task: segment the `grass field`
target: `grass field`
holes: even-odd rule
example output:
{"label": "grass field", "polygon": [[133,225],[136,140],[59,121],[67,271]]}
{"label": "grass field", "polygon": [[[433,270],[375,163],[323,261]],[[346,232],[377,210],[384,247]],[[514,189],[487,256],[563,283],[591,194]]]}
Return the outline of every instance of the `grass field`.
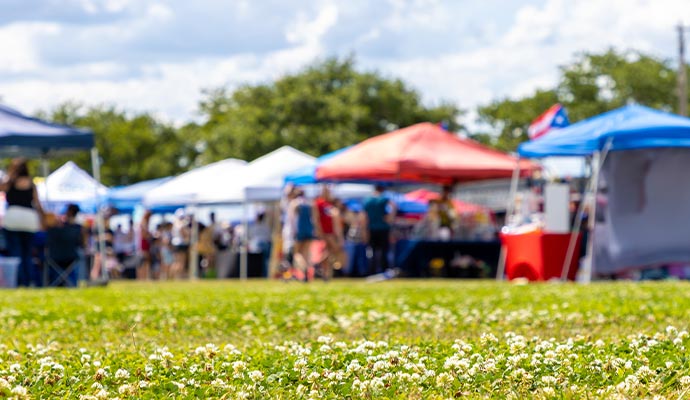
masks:
{"label": "grass field", "polygon": [[463,397],[532,398],[685,398],[690,396],[690,363],[688,359],[690,308],[690,284],[679,282],[649,283],[603,283],[586,286],[567,284],[516,285],[465,281],[397,281],[369,284],[357,280],[313,284],[254,281],[247,282],[113,283],[107,287],[72,290],[10,290],[0,292],[0,397],[37,398],[449,398]]}

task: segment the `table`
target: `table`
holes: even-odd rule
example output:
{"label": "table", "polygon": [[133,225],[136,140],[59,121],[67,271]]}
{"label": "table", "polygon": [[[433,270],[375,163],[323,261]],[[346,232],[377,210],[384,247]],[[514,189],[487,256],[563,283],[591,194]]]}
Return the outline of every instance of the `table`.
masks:
{"label": "table", "polygon": [[[399,268],[404,276],[413,277],[428,277],[432,276],[462,278],[495,278],[500,252],[501,245],[499,241],[460,241],[456,240],[446,241],[422,240],[399,240],[395,245],[395,252],[394,265]],[[463,260],[461,256],[468,256],[472,258]],[[472,259],[480,261],[480,263],[470,261]]]}
{"label": "table", "polygon": [[[501,234],[501,240],[506,249],[506,276],[510,279],[523,277],[533,281],[541,281],[555,278],[560,279],[562,274],[563,265],[571,237],[571,233],[545,233],[540,230],[521,234]],[[568,273],[568,279],[573,280],[575,279],[579,263],[582,234],[578,235]]]}

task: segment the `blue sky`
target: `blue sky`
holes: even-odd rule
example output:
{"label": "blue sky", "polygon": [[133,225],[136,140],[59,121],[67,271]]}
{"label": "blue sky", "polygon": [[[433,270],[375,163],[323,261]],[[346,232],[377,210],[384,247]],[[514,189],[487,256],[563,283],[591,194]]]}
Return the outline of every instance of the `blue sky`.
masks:
{"label": "blue sky", "polygon": [[[402,78],[420,92],[427,103],[449,100],[468,110],[495,99],[523,95],[555,83],[559,66],[569,62],[578,51],[600,51],[609,47],[632,48],[669,58],[676,56],[675,25],[682,20],[690,25],[690,0],[350,0],[346,1],[324,0],[2,0],[3,12],[0,16],[0,97],[4,103],[29,113],[50,108],[63,101],[72,100],[88,104],[111,103],[125,110],[150,112],[175,123],[198,119],[197,106],[203,89],[272,80],[329,56],[355,54],[360,69],[377,70],[387,76]],[[471,112],[464,122],[471,124],[474,116]]]}

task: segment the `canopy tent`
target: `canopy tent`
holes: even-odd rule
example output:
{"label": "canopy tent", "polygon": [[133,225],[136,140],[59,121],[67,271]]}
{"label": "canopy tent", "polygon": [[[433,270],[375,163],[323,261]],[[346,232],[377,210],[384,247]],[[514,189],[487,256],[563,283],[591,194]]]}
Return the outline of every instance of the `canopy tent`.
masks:
{"label": "canopy tent", "polygon": [[177,206],[182,207],[186,205],[199,204],[201,195],[215,187],[229,185],[243,176],[247,165],[246,161],[230,158],[188,171],[156,187],[145,194],[142,202],[144,207],[151,208],[163,206]]}
{"label": "canopy tent", "polygon": [[89,130],[54,124],[23,115],[17,111],[0,104],[0,152],[5,156],[14,156],[37,157],[46,155],[59,150],[90,149],[95,146],[93,133]]}
{"label": "canopy tent", "polygon": [[256,159],[248,164],[237,179],[229,180],[227,184],[210,186],[199,195],[198,202],[202,204],[217,204],[240,203],[247,201],[275,201],[281,198],[285,175],[298,169],[314,165],[316,160],[314,157],[288,146],[284,146],[274,151]]}
{"label": "canopy tent", "polygon": [[585,275],[588,279],[592,273],[607,274],[620,272],[629,268],[668,262],[690,262],[690,244],[686,239],[690,234],[690,226],[686,222],[690,215],[690,186],[685,176],[690,159],[690,119],[632,104],[577,123],[520,146],[519,154],[526,157],[563,156],[593,156],[589,198],[590,208],[590,228],[592,232],[588,245]]}
{"label": "canopy tent", "polygon": [[[316,178],[321,181],[351,181],[426,182],[442,184],[451,184],[456,182],[511,177],[517,162],[514,157],[486,147],[472,140],[464,139],[446,131],[437,125],[429,123],[421,123],[415,125],[368,139],[322,163],[317,168]],[[521,171],[524,175],[535,166],[525,161],[521,166]]]}
{"label": "canopy tent", "polygon": [[[4,156],[42,157],[44,159],[43,168],[44,176],[48,176],[48,165],[45,157],[60,152],[78,150],[91,150],[92,173],[96,181],[100,182],[100,161],[95,144],[93,131],[62,125],[54,124],[24,115],[8,107],[0,105],[0,152]],[[97,224],[99,235],[103,241],[104,235],[104,222],[99,209],[97,220]],[[102,259],[105,259],[105,246],[101,242]],[[103,277],[107,277],[106,269],[102,267]]]}
{"label": "canopy tent", "polygon": [[142,203],[144,195],[155,188],[167,182],[173,178],[171,177],[167,177],[139,182],[131,185],[112,188],[108,191],[107,198],[108,205],[115,208],[120,213],[133,213],[136,206]]}
{"label": "canopy tent", "polygon": [[73,203],[78,205],[82,211],[89,213],[95,213],[104,197],[107,193],[107,188],[71,161],[69,161],[49,175],[46,179],[38,184],[37,189],[41,203],[45,209],[58,213],[62,213],[68,204]]}
{"label": "canopy tent", "polygon": [[556,130],[538,139],[521,144],[518,149],[520,156],[533,158],[551,156],[588,156],[605,148],[607,142],[611,139],[609,151],[667,147],[690,147],[690,119],[638,105],[629,105],[579,122],[564,128]]}

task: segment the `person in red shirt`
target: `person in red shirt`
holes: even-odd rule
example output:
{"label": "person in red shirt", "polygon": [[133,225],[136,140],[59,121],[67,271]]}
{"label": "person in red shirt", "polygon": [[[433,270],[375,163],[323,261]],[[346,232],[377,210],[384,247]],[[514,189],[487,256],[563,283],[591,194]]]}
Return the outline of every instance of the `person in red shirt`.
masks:
{"label": "person in red shirt", "polygon": [[316,236],[325,243],[325,253],[319,263],[321,267],[322,276],[326,280],[330,279],[332,275],[332,268],[339,269],[345,264],[344,242],[342,224],[342,219],[337,208],[333,204],[333,199],[329,187],[325,185],[322,188],[321,196],[316,199],[313,208],[313,217]]}

